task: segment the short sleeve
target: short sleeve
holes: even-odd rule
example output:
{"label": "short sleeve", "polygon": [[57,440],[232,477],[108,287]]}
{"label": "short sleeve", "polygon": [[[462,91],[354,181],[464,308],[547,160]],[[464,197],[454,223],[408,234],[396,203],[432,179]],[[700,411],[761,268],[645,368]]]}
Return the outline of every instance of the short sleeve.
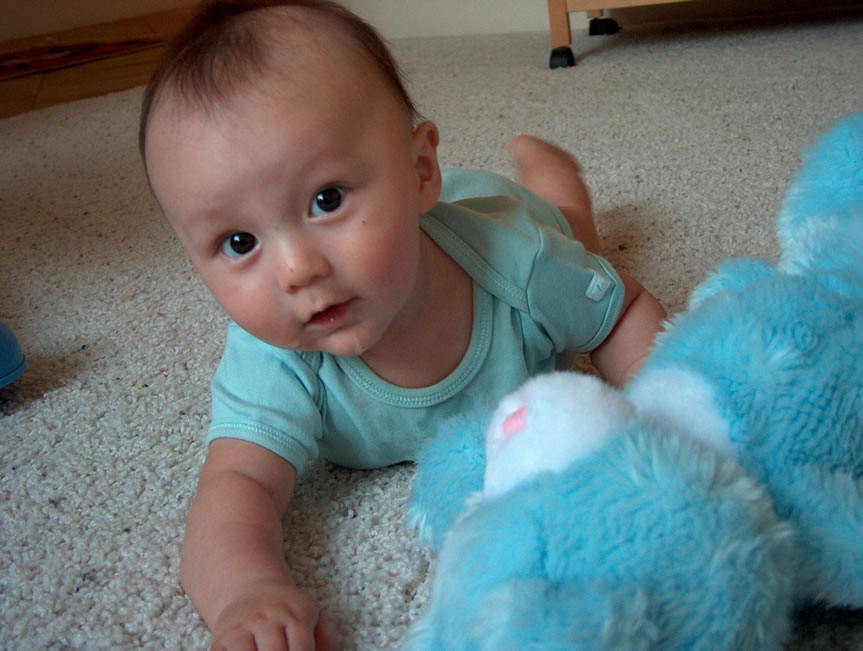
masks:
{"label": "short sleeve", "polygon": [[480,285],[524,314],[525,333],[549,341],[556,352],[589,352],[601,344],[617,323],[625,292],[621,278],[606,260],[589,252],[573,238],[571,229],[560,211],[528,190],[498,175],[470,170],[447,170],[444,174],[444,197],[452,203],[442,202],[435,207],[423,227]]}
{"label": "short sleeve", "polygon": [[322,435],[322,395],[312,358],[301,353],[276,348],[258,340],[231,322],[228,328],[225,350],[212,382],[212,420],[206,439],[207,445],[218,438],[233,438],[257,444],[273,452],[291,463],[299,475],[307,463],[318,456],[318,441]]}
{"label": "short sleeve", "polygon": [[589,352],[599,346],[607,337],[616,324],[622,305],[625,290],[619,275],[606,260],[585,250],[580,243],[553,229],[538,227],[539,243],[530,280],[527,285],[528,310],[531,316],[547,333],[557,351]]}

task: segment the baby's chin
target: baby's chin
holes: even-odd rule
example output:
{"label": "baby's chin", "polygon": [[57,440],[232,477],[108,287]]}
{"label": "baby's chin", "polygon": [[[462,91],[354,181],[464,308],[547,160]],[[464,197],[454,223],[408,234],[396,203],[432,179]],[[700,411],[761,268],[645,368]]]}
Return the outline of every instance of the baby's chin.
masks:
{"label": "baby's chin", "polygon": [[257,338],[277,348],[299,352],[319,352],[341,357],[358,357],[369,351],[381,337],[376,337],[353,328],[346,328],[328,334],[320,339],[299,336],[293,337],[280,336],[276,333],[247,330],[251,334]]}
{"label": "baby's chin", "polygon": [[341,339],[326,351],[333,355],[347,357],[358,357],[367,352],[370,347],[367,342],[363,342],[360,338],[357,333],[353,332],[339,333],[345,336],[339,338]]}
{"label": "baby's chin", "polygon": [[371,347],[368,342],[364,342],[356,332],[350,331],[346,331],[337,333],[328,337],[325,341],[318,342],[317,345],[311,344],[300,346],[282,346],[282,347],[298,351],[309,352],[320,352],[340,357],[358,357],[367,352]]}

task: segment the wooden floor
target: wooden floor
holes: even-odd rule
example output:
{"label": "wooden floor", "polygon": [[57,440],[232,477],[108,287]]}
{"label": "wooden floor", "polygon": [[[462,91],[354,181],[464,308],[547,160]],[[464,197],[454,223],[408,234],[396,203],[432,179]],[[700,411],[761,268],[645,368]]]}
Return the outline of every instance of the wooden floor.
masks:
{"label": "wooden floor", "polygon": [[[66,68],[0,81],[0,118],[64,102],[96,96],[130,88],[146,83],[153,71],[163,48],[156,46],[130,54],[110,57]],[[92,42],[109,42],[136,39],[167,39],[176,32],[194,9],[181,9],[42,36],[0,43],[0,54],[25,51],[40,47]]]}

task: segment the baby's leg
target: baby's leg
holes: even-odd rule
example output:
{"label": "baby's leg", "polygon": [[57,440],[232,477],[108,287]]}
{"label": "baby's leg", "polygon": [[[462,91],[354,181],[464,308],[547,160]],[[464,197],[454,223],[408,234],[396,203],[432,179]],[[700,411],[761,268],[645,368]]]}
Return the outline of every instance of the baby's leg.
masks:
{"label": "baby's leg", "polygon": [[590,197],[581,175],[581,168],[575,159],[567,152],[552,144],[532,136],[522,135],[510,139],[508,146],[512,155],[519,183],[536,194],[541,198],[559,208],[571,226],[575,239],[579,240],[587,250],[598,254],[599,240],[594,221]]}

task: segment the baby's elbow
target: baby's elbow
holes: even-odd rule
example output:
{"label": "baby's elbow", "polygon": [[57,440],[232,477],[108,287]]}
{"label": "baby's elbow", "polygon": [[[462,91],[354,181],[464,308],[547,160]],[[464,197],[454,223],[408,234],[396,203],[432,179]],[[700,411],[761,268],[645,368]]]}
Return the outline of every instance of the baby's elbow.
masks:
{"label": "baby's elbow", "polygon": [[628,303],[624,307],[618,320],[608,337],[591,355],[594,366],[604,379],[615,386],[622,387],[639,371],[654,342],[657,333],[662,329],[666,313],[657,299],[639,285],[639,291],[633,292]]}

